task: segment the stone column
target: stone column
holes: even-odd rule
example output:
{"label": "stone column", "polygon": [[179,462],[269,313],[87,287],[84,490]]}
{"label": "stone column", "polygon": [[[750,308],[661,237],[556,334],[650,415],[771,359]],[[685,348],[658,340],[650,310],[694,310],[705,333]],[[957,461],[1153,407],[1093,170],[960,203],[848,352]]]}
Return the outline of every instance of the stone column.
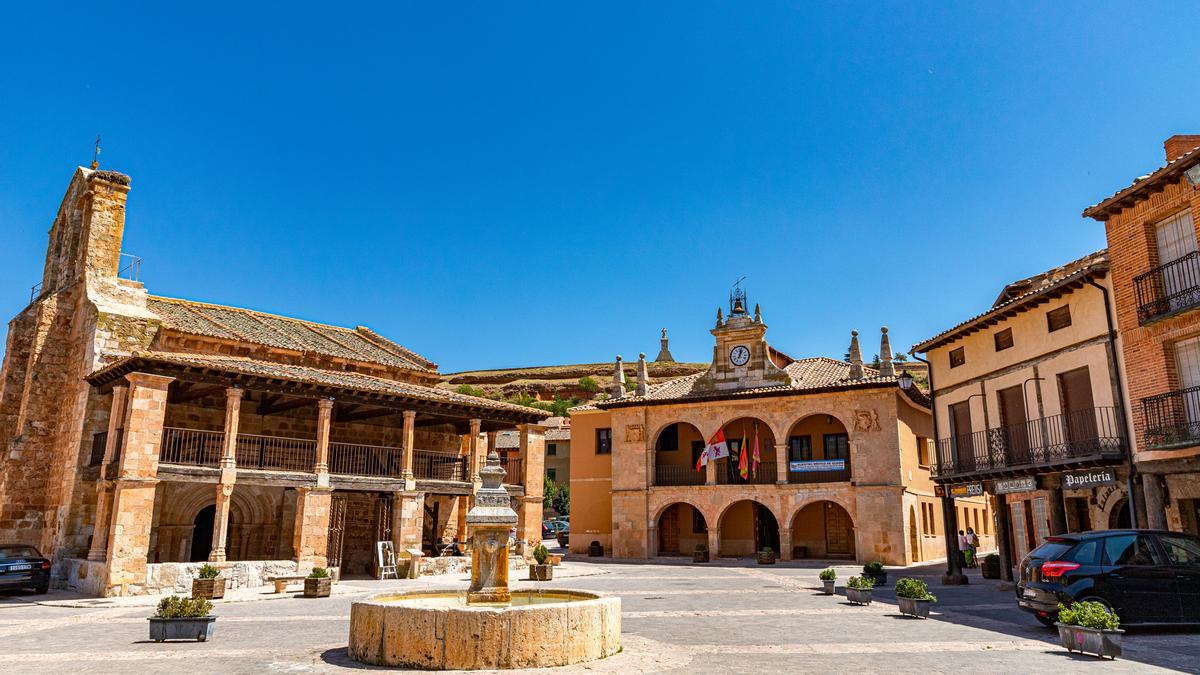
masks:
{"label": "stone column", "polygon": [[424,501],[424,493],[408,491],[397,491],[393,493],[392,508],[392,538],[399,559],[405,549],[422,549],[422,544]]}
{"label": "stone column", "polygon": [[226,546],[229,521],[229,512],[233,488],[236,481],[236,459],[237,437],[239,431],[240,405],[245,390],[238,387],[226,388],[226,403],[222,452],[220,463],[220,477],[216,489],[215,510],[212,537],[212,544],[208,561],[213,562],[224,562],[227,557]]}
{"label": "stone column", "polygon": [[457,532],[455,536],[455,541],[463,542],[468,540],[467,524],[466,519],[469,508],[469,498],[466,496],[461,496],[456,499],[457,514],[456,526]]}
{"label": "stone column", "polygon": [[98,474],[95,516],[92,541],[88,553],[88,559],[94,561],[104,561],[107,553],[107,540],[112,494],[111,484],[105,477],[109,466],[117,452],[119,438],[123,424],[129,389],[124,385],[117,385],[112,388],[112,399],[107,431],[105,448]]}
{"label": "stone column", "polygon": [[964,585],[968,583],[967,577],[962,573],[962,556],[958,546],[957,533],[958,528],[955,499],[947,495],[941,498],[942,503],[943,519],[945,534],[945,543],[947,559],[947,572],[942,578],[942,584],[947,585]]}
{"label": "stone column", "polygon": [[659,541],[657,524],[652,522],[648,525],[647,532],[647,557],[652,558],[658,556],[658,547]]}
{"label": "stone column", "polygon": [[779,530],[780,559],[786,561],[790,561],[793,557],[792,532],[791,527],[780,527]]}
{"label": "stone column", "polygon": [[415,490],[414,457],[414,451],[415,411],[407,410],[403,412],[403,478],[406,490]]}
{"label": "stone column", "polygon": [[498,439],[498,431],[491,431],[486,433],[486,449],[480,453],[482,461],[486,461],[486,456],[490,453],[494,451],[499,455],[500,453],[497,447]]}
{"label": "stone column", "polygon": [[481,419],[471,419],[469,422],[469,429],[468,448],[470,481],[478,485],[480,481],[480,455],[479,451],[481,427]]}
{"label": "stone column", "polygon": [[328,534],[330,523],[332,489],[319,487],[296,487],[297,495],[295,517],[295,525],[293,529],[293,554],[298,565],[310,564],[314,567],[326,567],[328,563]]}
{"label": "stone column", "polygon": [[788,446],[785,444],[777,444],[774,446],[775,450],[777,470],[776,482],[780,485],[786,485],[788,482]]}
{"label": "stone column", "polygon": [[110,519],[107,554],[108,568],[104,594],[108,597],[139,594],[144,588],[157,480],[157,469],[167,402],[168,388],[173,378],[142,373],[131,373],[125,377],[129,383],[128,402],[125,409],[118,477],[114,488],[112,514]]}
{"label": "stone column", "polygon": [[1068,530],[1065,506],[1061,487],[1048,488],[1048,499],[1049,523],[1050,533],[1053,535],[1065,534]]}
{"label": "stone column", "polygon": [[1011,541],[1012,521],[1011,510],[1007,503],[1007,494],[997,494],[994,498],[994,502],[997,525],[996,529],[998,552],[1000,560],[1002,580],[1012,582],[1014,561]]}
{"label": "stone column", "polygon": [[705,485],[717,485],[717,460],[710,459],[705,466]]}
{"label": "stone column", "polygon": [[1168,528],[1165,510],[1164,497],[1161,479],[1158,474],[1143,473],[1141,477],[1145,499],[1146,522],[1149,529],[1157,529],[1164,530]]}
{"label": "stone column", "polygon": [[322,487],[329,487],[329,440],[334,400],[329,398],[325,398],[318,401],[318,417],[316,435],[316,457],[313,471],[317,476],[317,486]]}
{"label": "stone column", "polygon": [[544,427],[536,424],[523,424],[518,426],[519,434],[519,455],[523,474],[524,494],[520,497],[519,520],[517,538],[518,542],[535,546],[541,542],[541,526],[543,510],[543,484],[545,453]]}
{"label": "stone column", "polygon": [[720,554],[720,531],[718,526],[710,524],[707,528],[707,532],[708,546],[711,559],[715,560]]}

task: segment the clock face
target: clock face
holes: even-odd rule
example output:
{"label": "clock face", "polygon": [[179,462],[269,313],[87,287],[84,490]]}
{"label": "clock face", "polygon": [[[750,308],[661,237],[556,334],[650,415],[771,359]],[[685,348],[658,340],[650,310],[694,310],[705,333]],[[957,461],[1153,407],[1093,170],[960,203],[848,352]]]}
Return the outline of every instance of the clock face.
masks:
{"label": "clock face", "polygon": [[739,345],[733,348],[729,354],[730,362],[736,366],[745,366],[750,357],[750,353],[747,347]]}

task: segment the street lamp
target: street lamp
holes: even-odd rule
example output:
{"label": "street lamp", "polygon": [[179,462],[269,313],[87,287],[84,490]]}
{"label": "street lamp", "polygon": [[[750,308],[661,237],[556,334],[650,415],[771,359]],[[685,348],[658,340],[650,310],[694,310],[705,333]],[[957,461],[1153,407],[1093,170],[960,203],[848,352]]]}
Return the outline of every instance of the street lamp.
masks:
{"label": "street lamp", "polygon": [[907,391],[912,389],[914,379],[911,373],[905,370],[898,376],[897,381],[901,389]]}

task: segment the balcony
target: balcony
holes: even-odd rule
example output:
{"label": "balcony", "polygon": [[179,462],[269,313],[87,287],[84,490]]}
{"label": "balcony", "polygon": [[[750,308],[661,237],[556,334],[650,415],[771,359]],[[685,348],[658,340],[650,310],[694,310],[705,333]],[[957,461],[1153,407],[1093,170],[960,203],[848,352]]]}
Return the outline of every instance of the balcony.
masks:
{"label": "balcony", "polygon": [[693,466],[681,465],[656,465],[654,485],[667,487],[680,486],[694,486],[706,484],[706,471],[702,470],[698,471]]}
{"label": "balcony", "polygon": [[731,458],[724,463],[724,469],[718,464],[717,471],[717,483],[723,485],[748,485],[755,484],[760,485],[775,484],[777,479],[776,462],[760,462],[755,473],[749,475],[745,478],[741,477],[737,462]]}
{"label": "balcony", "polygon": [[989,478],[1023,474],[1038,468],[1065,468],[1124,458],[1127,442],[1120,410],[1115,407],[1097,407],[939,440],[936,461],[930,470],[935,478]]}
{"label": "balcony", "polygon": [[1192,252],[1176,260],[1167,263],[1138,276],[1134,280],[1139,325],[1144,325],[1160,318],[1200,306],[1200,253]]}
{"label": "balcony", "polygon": [[1143,415],[1145,422],[1145,440],[1147,448],[1196,445],[1200,442],[1200,387],[1192,387],[1142,399]]}

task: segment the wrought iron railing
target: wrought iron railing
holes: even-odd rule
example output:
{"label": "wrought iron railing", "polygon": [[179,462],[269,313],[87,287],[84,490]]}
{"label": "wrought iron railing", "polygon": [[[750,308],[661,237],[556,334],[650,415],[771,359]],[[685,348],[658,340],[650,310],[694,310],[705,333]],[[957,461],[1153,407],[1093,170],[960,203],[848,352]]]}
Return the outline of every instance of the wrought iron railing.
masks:
{"label": "wrought iron railing", "polygon": [[391,477],[400,477],[403,472],[403,449],[392,447],[337,443],[330,442],[329,447],[329,473],[340,474]]}
{"label": "wrought iron railing", "polygon": [[760,462],[755,470],[748,470],[747,478],[742,478],[737,461],[731,457],[725,464],[725,470],[721,471],[718,466],[717,483],[725,485],[752,484],[774,484],[777,479],[777,471],[775,462]]}
{"label": "wrought iron railing", "polygon": [[1187,443],[1200,442],[1200,387],[1192,387],[1142,399],[1143,416],[1145,424],[1145,439],[1147,447],[1157,447]]}
{"label": "wrought iron railing", "polygon": [[1120,409],[1116,407],[1096,407],[938,440],[937,459],[931,470],[934,476],[943,477],[1035,466],[1069,463],[1076,460],[1121,457],[1125,452],[1127,438]]}
{"label": "wrought iron railing", "polygon": [[502,465],[506,471],[506,475],[503,480],[504,484],[515,485],[524,485],[523,460],[519,457],[508,457],[503,460]]}
{"label": "wrought iron railing", "polygon": [[164,427],[159,458],[160,463],[206,466],[218,466],[222,452],[224,433],[220,431],[211,431]]}
{"label": "wrought iron railing", "polygon": [[1134,281],[1139,324],[1144,324],[1159,317],[1194,307],[1200,306],[1200,253],[1193,252],[1135,277]]}
{"label": "wrought iron railing", "polygon": [[292,471],[301,472],[311,472],[316,462],[316,440],[248,434],[238,434],[236,448],[236,463],[238,468]]}
{"label": "wrought iron railing", "polygon": [[421,450],[414,450],[414,474],[416,478],[439,480],[462,481],[469,480],[471,476],[467,474],[467,458],[456,453],[452,453]]}
{"label": "wrought iron railing", "polygon": [[698,471],[693,466],[681,465],[656,465],[654,486],[682,486],[703,485],[706,481],[706,471],[702,469]]}

